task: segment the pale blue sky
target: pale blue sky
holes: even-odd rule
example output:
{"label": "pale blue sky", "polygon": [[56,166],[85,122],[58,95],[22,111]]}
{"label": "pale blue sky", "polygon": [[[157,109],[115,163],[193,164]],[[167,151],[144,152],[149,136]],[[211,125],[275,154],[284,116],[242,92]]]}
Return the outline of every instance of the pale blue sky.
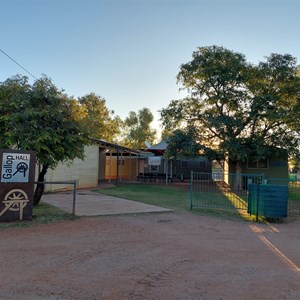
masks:
{"label": "pale blue sky", "polygon": [[[53,82],[71,96],[79,97],[91,92],[95,92],[105,98],[107,107],[123,118],[131,111],[136,111],[144,107],[150,108],[155,116],[154,126],[158,126],[159,110],[167,106],[172,99],[182,98],[184,94],[176,83],[176,78],[181,64],[190,61],[192,53],[199,46],[219,45],[244,54],[249,62],[256,63],[271,53],[291,54],[299,60],[300,40],[300,1],[282,0],[249,1],[244,0],[236,1],[223,0],[197,1],[138,1],[64,0],[54,1],[0,0],[0,14],[1,36],[0,48],[8,54],[38,78],[43,73],[52,78]],[[29,75],[0,52],[0,82],[16,74]]]}

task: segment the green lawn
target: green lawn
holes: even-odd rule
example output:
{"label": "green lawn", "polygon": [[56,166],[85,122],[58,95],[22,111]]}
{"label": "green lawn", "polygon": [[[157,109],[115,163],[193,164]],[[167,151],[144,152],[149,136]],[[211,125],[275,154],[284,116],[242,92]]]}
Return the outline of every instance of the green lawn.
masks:
{"label": "green lawn", "polygon": [[96,191],[104,194],[144,203],[158,206],[175,210],[176,211],[187,211],[198,214],[205,215],[210,215],[223,217],[227,218],[242,219],[239,211],[231,209],[217,209],[206,208],[196,209],[190,210],[190,195],[188,187],[176,186],[171,184],[167,186],[155,184],[121,184],[117,186],[113,187],[106,188],[102,188]]}
{"label": "green lawn", "polygon": [[26,227],[34,225],[44,224],[56,222],[64,220],[71,220],[79,218],[66,212],[54,206],[48,204],[42,203],[41,202],[38,206],[34,206],[33,209],[33,217],[31,221],[24,221],[6,222],[0,223],[0,230],[3,229],[13,228],[20,227]]}
{"label": "green lawn", "polygon": [[163,207],[173,209],[185,210],[189,209],[189,191],[185,188],[176,187],[151,184],[121,184],[115,187],[111,187],[98,190],[97,191],[105,194],[149,204]]}

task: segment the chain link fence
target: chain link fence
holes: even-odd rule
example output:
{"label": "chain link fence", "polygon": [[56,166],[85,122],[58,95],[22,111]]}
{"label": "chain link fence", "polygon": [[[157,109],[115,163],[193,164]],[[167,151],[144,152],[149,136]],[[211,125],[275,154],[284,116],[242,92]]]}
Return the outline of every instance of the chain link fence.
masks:
{"label": "chain link fence", "polygon": [[42,202],[55,206],[71,214],[75,215],[76,203],[76,191],[77,181],[61,181],[57,182],[35,182],[35,188],[37,184],[44,184],[45,188],[44,193],[41,199],[41,203]]}
{"label": "chain link fence", "polygon": [[[231,209],[239,209],[247,211],[248,210],[249,190],[250,185],[261,185],[270,188],[274,187],[278,188],[282,187],[282,188],[286,187],[287,201],[287,215],[295,217],[300,216],[300,182],[295,181],[288,179],[279,179],[269,178],[259,174],[241,174],[238,176],[237,174],[221,173],[204,173],[192,172],[191,176],[190,191],[190,208],[208,208]],[[273,192],[272,196],[268,197],[269,206],[276,208],[276,200],[277,192]],[[264,203],[268,200],[264,199]],[[279,199],[281,197],[278,193]]]}

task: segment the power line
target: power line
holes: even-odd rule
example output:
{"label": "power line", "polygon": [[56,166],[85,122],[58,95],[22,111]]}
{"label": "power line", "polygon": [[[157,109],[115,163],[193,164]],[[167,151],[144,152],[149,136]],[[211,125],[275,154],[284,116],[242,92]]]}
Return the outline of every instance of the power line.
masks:
{"label": "power line", "polygon": [[37,80],[39,79],[35,76],[20,64],[5,52],[0,48],[0,51],[11,60],[20,67],[26,72],[30,75]]}

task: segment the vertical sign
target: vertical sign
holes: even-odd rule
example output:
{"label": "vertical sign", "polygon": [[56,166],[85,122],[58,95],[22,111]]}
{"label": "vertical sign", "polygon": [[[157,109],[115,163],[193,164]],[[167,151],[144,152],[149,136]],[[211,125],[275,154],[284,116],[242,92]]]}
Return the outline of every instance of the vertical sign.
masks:
{"label": "vertical sign", "polygon": [[0,172],[0,221],[28,220],[32,220],[33,193],[34,193],[35,165],[36,155],[34,151],[4,150],[0,150],[0,166],[1,164]]}
{"label": "vertical sign", "polygon": [[20,153],[3,153],[2,166],[1,178],[1,182],[29,182],[29,172],[30,158],[30,154]]}

